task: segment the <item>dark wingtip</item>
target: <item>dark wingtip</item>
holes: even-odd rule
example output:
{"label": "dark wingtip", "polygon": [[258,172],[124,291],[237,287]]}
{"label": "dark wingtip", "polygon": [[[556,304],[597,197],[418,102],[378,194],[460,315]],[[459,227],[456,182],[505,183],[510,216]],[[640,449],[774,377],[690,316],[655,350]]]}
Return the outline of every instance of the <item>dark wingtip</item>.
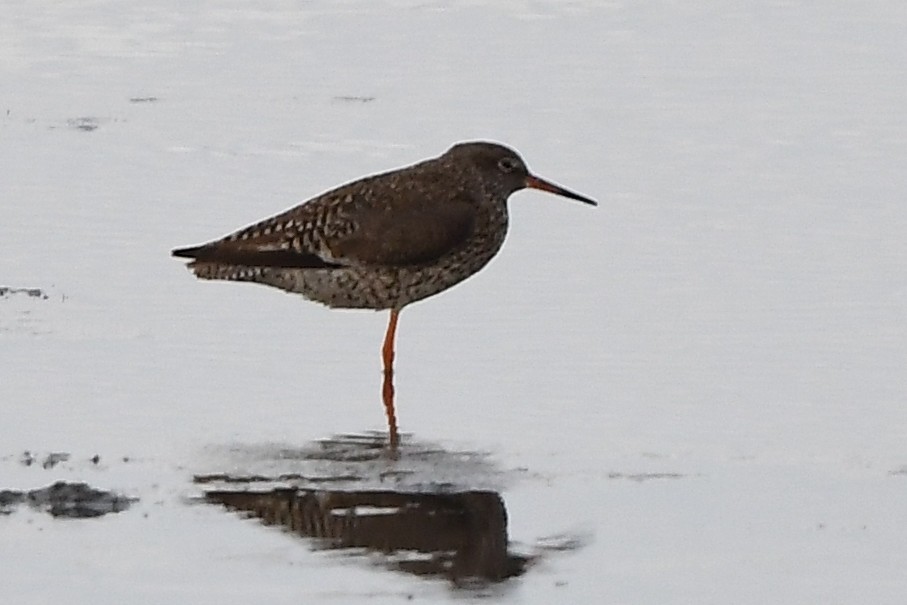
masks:
{"label": "dark wingtip", "polygon": [[[239,265],[249,267],[261,267],[303,269],[328,269],[340,267],[339,264],[328,262],[313,253],[300,253],[290,250],[252,250],[212,244],[176,249],[170,251],[173,257],[193,259],[197,263],[216,263],[224,265]],[[195,265],[191,262],[190,267]]]}
{"label": "dark wingtip", "polygon": [[189,247],[185,248],[175,249],[171,251],[172,256],[182,258],[187,258],[194,259],[198,258],[200,252],[205,246],[196,246],[194,247]]}

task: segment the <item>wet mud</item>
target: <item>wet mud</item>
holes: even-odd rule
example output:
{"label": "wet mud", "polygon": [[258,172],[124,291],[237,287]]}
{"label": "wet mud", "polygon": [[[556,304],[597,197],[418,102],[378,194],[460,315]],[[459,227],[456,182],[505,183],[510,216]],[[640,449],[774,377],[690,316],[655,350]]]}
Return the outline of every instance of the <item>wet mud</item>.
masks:
{"label": "wet mud", "polygon": [[0,286],[0,298],[4,298],[16,296],[23,296],[29,298],[36,298],[46,300],[49,298],[48,294],[40,288],[24,288],[18,287]]}
{"label": "wet mud", "polygon": [[36,336],[45,335],[53,331],[51,318],[55,307],[55,303],[67,301],[66,295],[55,290],[53,286],[49,288],[0,285],[0,335],[9,334]]}
{"label": "wet mud", "polygon": [[57,518],[93,518],[124,511],[137,500],[116,493],[94,488],[85,483],[76,483],[59,481],[46,487],[26,491],[10,490],[0,490],[0,514],[12,514],[19,506],[27,506],[35,510],[43,511]]}
{"label": "wet mud", "polygon": [[92,132],[98,129],[107,120],[100,118],[87,116],[85,117],[80,117],[68,119],[66,122],[67,126],[71,129],[87,132]]}

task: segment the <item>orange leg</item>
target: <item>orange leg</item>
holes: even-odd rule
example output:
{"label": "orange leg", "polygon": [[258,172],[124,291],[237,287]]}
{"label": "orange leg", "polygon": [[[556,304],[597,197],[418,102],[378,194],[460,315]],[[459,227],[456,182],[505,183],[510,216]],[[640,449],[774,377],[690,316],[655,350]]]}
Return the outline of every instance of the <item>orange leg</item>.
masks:
{"label": "orange leg", "polygon": [[396,451],[399,440],[394,404],[393,368],[395,335],[399,312],[399,309],[392,309],[382,349],[383,364],[384,368],[383,373],[384,377],[382,393],[389,430],[389,446],[392,451]]}

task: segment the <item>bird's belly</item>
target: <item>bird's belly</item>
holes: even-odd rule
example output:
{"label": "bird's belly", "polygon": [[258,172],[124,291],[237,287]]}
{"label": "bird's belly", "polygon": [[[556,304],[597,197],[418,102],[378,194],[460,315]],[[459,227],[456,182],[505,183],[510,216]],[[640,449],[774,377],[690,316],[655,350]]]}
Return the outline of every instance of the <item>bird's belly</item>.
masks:
{"label": "bird's belly", "polygon": [[306,298],[333,308],[351,308],[384,309],[394,308],[400,297],[400,280],[394,268],[374,267],[366,268],[346,267],[345,268],[313,269],[263,268],[255,282],[279,288],[291,293],[301,294]]}
{"label": "bird's belly", "polygon": [[313,301],[335,308],[399,309],[408,304],[430,297],[455,285],[480,270],[491,259],[492,255],[472,256],[467,259],[453,257],[446,262],[401,267],[381,266],[352,267],[317,269],[261,268],[253,279],[248,280],[279,288],[288,292],[300,294]]}
{"label": "bird's belly", "polygon": [[399,269],[399,295],[397,307],[419,301],[444,291],[459,283],[477,272],[488,262],[490,258],[479,264],[447,264],[438,266],[403,268]]}

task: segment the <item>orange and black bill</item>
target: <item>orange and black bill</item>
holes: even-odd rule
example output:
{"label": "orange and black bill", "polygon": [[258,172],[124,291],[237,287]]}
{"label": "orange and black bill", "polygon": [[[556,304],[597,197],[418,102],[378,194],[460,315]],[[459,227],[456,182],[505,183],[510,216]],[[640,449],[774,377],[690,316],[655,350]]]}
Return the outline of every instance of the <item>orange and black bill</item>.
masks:
{"label": "orange and black bill", "polygon": [[533,175],[529,175],[526,179],[526,187],[535,189],[547,192],[572,199],[595,206],[598,205],[596,201],[566,189],[560,186],[542,179]]}

